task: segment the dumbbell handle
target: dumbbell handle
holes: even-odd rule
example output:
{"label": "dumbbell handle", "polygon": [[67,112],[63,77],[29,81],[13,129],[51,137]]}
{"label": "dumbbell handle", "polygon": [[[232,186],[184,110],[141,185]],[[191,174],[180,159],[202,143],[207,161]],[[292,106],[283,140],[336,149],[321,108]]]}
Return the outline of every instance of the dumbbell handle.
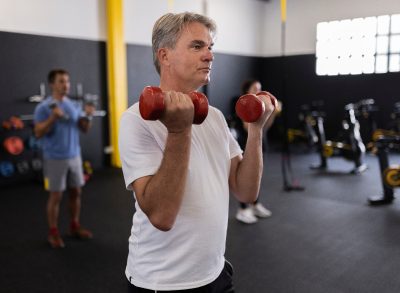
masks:
{"label": "dumbbell handle", "polygon": [[[157,120],[161,117],[165,110],[164,94],[161,89],[162,88],[151,86],[146,86],[143,90],[140,96],[139,103],[139,107],[140,113],[143,119],[148,120]],[[207,97],[203,94],[199,92],[192,92],[188,94],[192,100],[194,107],[194,113],[193,124],[200,124],[206,119],[208,112],[208,102]]]}
{"label": "dumbbell handle", "polygon": [[[262,100],[256,96],[265,95],[270,95],[266,92],[263,91],[256,94],[246,94],[241,96],[238,100],[235,107],[236,113],[244,122],[252,123],[257,121],[261,117],[265,110],[265,106]],[[275,99],[271,97],[271,101],[275,107]]]}

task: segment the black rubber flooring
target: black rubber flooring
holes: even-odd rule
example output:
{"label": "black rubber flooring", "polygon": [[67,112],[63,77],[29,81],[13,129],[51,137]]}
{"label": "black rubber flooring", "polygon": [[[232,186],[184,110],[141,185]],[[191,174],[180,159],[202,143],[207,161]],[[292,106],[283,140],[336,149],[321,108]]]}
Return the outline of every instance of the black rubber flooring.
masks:
{"label": "black rubber flooring", "polygon": [[[329,160],[329,172],[316,172],[309,169],[309,165],[318,161],[317,154],[293,154],[291,158],[293,173],[306,188],[304,192],[286,192],[282,191],[281,158],[279,152],[266,155],[260,201],[267,205],[273,213],[272,218],[261,220],[253,225],[245,225],[234,220],[238,203],[231,197],[226,256],[233,264],[236,292],[251,293],[273,292],[280,293],[322,292],[327,293],[352,292],[400,292],[400,201],[396,200],[390,206],[372,207],[367,205],[367,197],[382,193],[377,158],[370,156],[366,158],[369,168],[363,175],[349,175],[352,164],[340,158]],[[84,190],[82,221],[84,225],[93,230],[95,239],[85,242],[65,238],[67,247],[62,250],[51,250],[46,241],[47,230],[45,212],[46,194],[38,183],[31,182],[1,189],[0,204],[0,292],[126,292],[126,281],[124,275],[131,222],[134,206],[132,195],[124,189],[121,170],[112,168],[97,171]],[[65,199],[61,207],[60,230],[65,233],[69,224]],[[391,156],[391,162],[396,163],[400,161],[400,156]]]}

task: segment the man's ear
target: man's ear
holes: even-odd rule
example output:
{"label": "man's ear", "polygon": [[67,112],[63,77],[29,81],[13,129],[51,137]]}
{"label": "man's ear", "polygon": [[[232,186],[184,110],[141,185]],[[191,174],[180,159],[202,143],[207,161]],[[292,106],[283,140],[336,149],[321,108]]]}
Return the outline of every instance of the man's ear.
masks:
{"label": "man's ear", "polygon": [[169,61],[169,52],[167,48],[160,48],[157,53],[157,55],[160,65],[162,64],[168,66],[170,64]]}

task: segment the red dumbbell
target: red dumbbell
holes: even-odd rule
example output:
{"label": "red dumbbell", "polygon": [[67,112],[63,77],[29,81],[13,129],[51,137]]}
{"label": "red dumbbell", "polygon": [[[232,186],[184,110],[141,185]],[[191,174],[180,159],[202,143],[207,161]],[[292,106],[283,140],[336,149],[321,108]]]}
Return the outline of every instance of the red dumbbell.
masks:
{"label": "red dumbbell", "polygon": [[[266,92],[262,91],[256,94],[246,94],[241,96],[238,100],[235,107],[236,113],[243,121],[251,123],[257,121],[265,111],[265,106],[261,99],[256,96],[263,95],[270,95]],[[271,102],[275,107],[275,99],[271,97]]]}
{"label": "red dumbbell", "polygon": [[[143,90],[140,96],[139,103],[139,107],[140,113],[143,119],[148,120],[156,120],[160,118],[163,113],[165,109],[164,98],[164,94],[161,89],[162,88],[151,86],[146,86]],[[206,118],[208,114],[208,101],[207,97],[203,94],[195,91],[188,94],[192,100],[194,107],[194,113],[193,124],[201,124]]]}

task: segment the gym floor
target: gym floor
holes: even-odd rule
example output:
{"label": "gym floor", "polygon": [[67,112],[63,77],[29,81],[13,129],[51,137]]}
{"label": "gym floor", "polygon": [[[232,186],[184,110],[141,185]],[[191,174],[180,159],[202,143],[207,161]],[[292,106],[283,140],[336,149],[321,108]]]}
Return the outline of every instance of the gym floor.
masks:
{"label": "gym floor", "polygon": [[[238,203],[231,197],[226,256],[233,264],[236,292],[257,293],[269,292],[280,293],[322,292],[327,293],[352,292],[375,292],[386,293],[400,292],[400,278],[396,277],[400,269],[400,202],[395,200],[390,206],[372,207],[367,205],[367,197],[382,194],[377,158],[370,155],[365,159],[370,168],[362,175],[349,175],[352,164],[340,158],[334,158],[329,161],[329,172],[314,172],[307,167],[311,164],[319,162],[316,154],[291,154],[293,172],[306,188],[303,192],[282,192],[281,157],[279,153],[267,153],[260,200],[272,210],[273,216],[252,225],[246,225],[234,220]],[[45,215],[46,194],[40,184],[34,182],[1,189],[0,228],[1,233],[0,252],[0,292],[126,292],[126,281],[124,276],[132,214],[135,210],[131,193],[125,190],[121,170],[112,168],[97,171],[84,189],[82,221],[85,226],[93,230],[95,239],[85,242],[66,238],[66,249],[52,250],[46,242],[47,231]],[[68,224],[65,198],[61,207],[60,230],[66,232]],[[393,163],[400,160],[400,156],[393,154],[390,158]]]}

